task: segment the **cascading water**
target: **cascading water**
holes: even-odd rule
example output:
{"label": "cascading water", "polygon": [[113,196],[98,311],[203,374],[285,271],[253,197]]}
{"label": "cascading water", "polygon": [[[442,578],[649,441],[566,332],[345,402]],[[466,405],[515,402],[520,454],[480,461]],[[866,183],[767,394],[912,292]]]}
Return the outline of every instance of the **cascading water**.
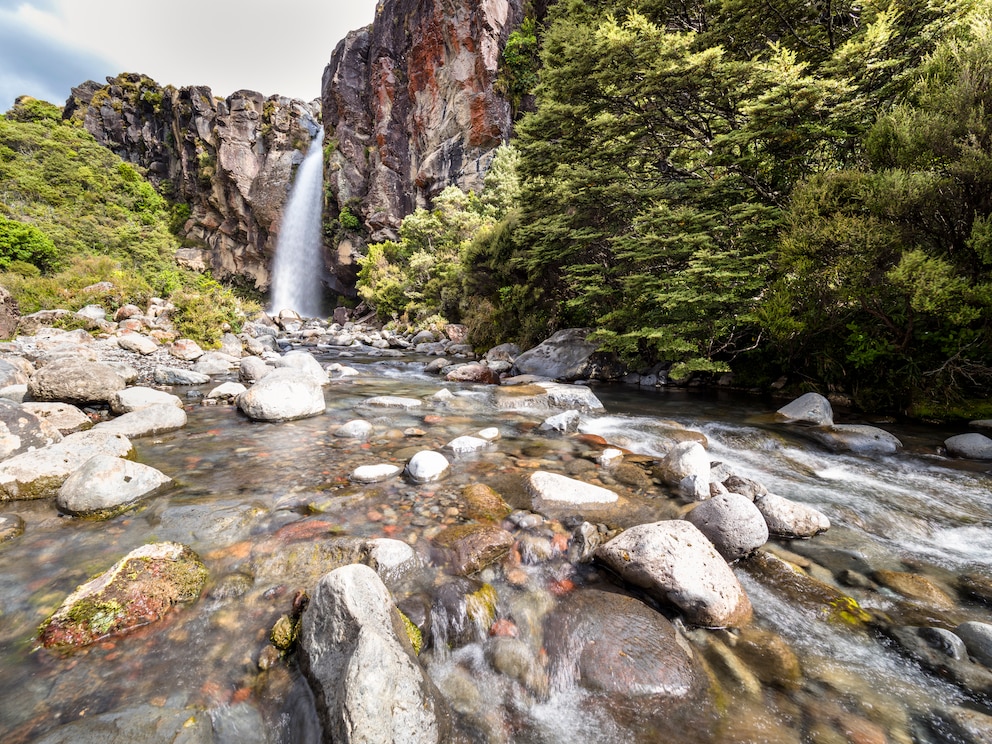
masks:
{"label": "cascading water", "polygon": [[323,171],[322,143],[323,130],[319,128],[297,173],[281,223],[271,281],[271,312],[275,314],[285,309],[291,309],[306,317],[318,317],[321,313],[321,295],[322,256],[321,245]]}

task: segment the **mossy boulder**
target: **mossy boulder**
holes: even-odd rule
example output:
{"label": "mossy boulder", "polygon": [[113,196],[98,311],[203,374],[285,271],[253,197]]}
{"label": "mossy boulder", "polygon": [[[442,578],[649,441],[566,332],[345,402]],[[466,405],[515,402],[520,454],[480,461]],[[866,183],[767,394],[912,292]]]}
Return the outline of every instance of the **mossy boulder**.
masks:
{"label": "mossy boulder", "polygon": [[132,551],[104,573],[77,588],[41,627],[39,640],[45,648],[70,649],[87,645],[109,635],[121,634],[159,619],[174,605],[194,600],[199,596],[207,577],[207,571],[199,557],[189,547],[176,543],[165,542],[142,546]]}

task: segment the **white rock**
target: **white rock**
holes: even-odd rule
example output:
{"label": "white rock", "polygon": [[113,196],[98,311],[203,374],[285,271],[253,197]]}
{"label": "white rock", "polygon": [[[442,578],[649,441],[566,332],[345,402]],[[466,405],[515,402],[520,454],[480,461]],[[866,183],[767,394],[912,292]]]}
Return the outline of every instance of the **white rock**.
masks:
{"label": "white rock", "polygon": [[423,402],[419,400],[411,398],[395,396],[378,396],[364,400],[364,405],[373,407],[392,408],[396,408],[409,410],[423,407]]}
{"label": "white rock", "polygon": [[77,516],[112,512],[135,502],[172,482],[170,478],[156,469],[143,464],[107,455],[96,455],[90,459],[78,470],[68,477],[59,490],[56,502],[61,511]]}
{"label": "white rock", "polygon": [[449,461],[439,452],[432,450],[425,450],[415,454],[406,465],[406,474],[417,483],[426,483],[440,480],[448,471],[450,467]]}
{"label": "white rock", "polygon": [[179,397],[167,392],[147,387],[138,386],[127,388],[114,394],[110,401],[111,410],[118,415],[127,413],[154,405],[171,405],[178,408],[183,408],[183,402]]}
{"label": "white rock", "polygon": [[495,427],[489,427],[478,432],[477,436],[482,439],[491,442],[498,440],[501,436],[499,429]]}
{"label": "white rock", "polygon": [[210,376],[184,369],[163,366],[159,366],[154,371],[154,379],[157,384],[168,385],[195,385],[210,383]]}
{"label": "white rock", "polygon": [[151,354],[158,350],[159,346],[153,339],[143,334],[137,333],[128,333],[117,337],[117,342],[121,349],[145,355]]}
{"label": "white rock", "polygon": [[274,361],[274,365],[277,369],[286,367],[297,370],[301,373],[311,376],[318,384],[323,385],[327,384],[329,380],[327,373],[320,364],[309,352],[303,351],[291,351]]}
{"label": "white rock", "polygon": [[623,462],[623,453],[621,450],[614,448],[607,448],[601,452],[598,461],[601,467],[608,469],[616,467]]}
{"label": "white rock", "polygon": [[343,424],[334,431],[334,436],[344,438],[356,439],[364,441],[370,438],[374,432],[374,426],[369,422],[362,419],[354,419]]}
{"label": "white rock", "polygon": [[69,404],[54,402],[27,402],[22,404],[23,408],[45,422],[52,426],[62,434],[67,435],[92,428],[93,422],[82,410]]}
{"label": "white rock", "polygon": [[187,422],[187,415],[184,409],[166,403],[144,407],[124,414],[114,419],[102,422],[93,427],[95,431],[100,431],[118,434],[131,438],[158,434],[179,429],[185,426]]}
{"label": "white rock", "polygon": [[238,382],[228,381],[212,389],[205,397],[209,399],[233,399],[248,390],[244,385]]}
{"label": "white rock", "polygon": [[705,449],[698,441],[686,441],[676,444],[663,460],[658,468],[663,478],[669,485],[678,487],[685,477],[696,476],[701,483],[708,484],[710,477],[710,465],[709,456]]}
{"label": "white rock", "polygon": [[237,402],[238,406],[250,419],[268,421],[286,421],[314,416],[323,413],[326,407],[322,386],[312,375],[293,368],[279,368],[267,375],[238,397]]}
{"label": "white rock", "polygon": [[581,415],[578,410],[570,410],[545,419],[539,427],[540,431],[555,431],[564,434],[572,433],[578,431]]}
{"label": "white rock", "polygon": [[456,455],[467,454],[481,450],[490,446],[490,441],[481,438],[470,436],[461,436],[447,443],[446,448],[451,450]]}
{"label": "white rock", "polygon": [[778,410],[777,414],[787,422],[804,422],[822,426],[828,426],[833,424],[833,416],[831,404],[824,396],[812,392],[803,395]]}
{"label": "white rock", "polygon": [[375,483],[387,480],[400,474],[404,470],[400,467],[392,464],[385,463],[383,464],[367,465],[359,466],[352,471],[350,478],[354,482],[366,484]]}
{"label": "white rock", "polygon": [[218,352],[206,352],[198,358],[192,369],[193,372],[208,375],[224,375],[240,365],[240,358],[236,358],[229,355]]}
{"label": "white rock", "polygon": [[796,538],[808,538],[825,531],[830,528],[830,521],[823,513],[808,505],[793,501],[771,493],[767,493],[755,496],[754,503],[765,519],[770,534],[777,537]]}
{"label": "white rock", "polygon": [[326,372],[329,377],[333,377],[336,379],[345,379],[353,377],[360,376],[359,371],[351,367],[338,363],[334,363],[326,366]]}
{"label": "white rock", "polygon": [[616,503],[619,497],[616,493],[607,489],[580,481],[555,473],[536,471],[527,478],[526,487],[533,500],[533,510],[539,512],[543,509],[570,507],[596,508]]}
{"label": "white rock", "polygon": [[769,531],[763,515],[750,499],[739,494],[725,493],[713,497],[701,503],[686,515],[685,519],[695,525],[714,545],[720,554],[728,561],[735,561],[751,554],[767,542],[769,535]]}

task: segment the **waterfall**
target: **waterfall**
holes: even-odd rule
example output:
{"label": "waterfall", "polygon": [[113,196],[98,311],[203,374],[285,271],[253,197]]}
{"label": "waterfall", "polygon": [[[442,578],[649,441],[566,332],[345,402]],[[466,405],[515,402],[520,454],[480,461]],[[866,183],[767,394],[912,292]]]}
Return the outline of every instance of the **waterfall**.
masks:
{"label": "waterfall", "polygon": [[323,130],[319,127],[305,157],[297,172],[281,222],[271,279],[271,313],[276,314],[285,309],[292,309],[305,317],[316,317],[321,314],[322,294],[321,277],[323,273],[322,240],[323,157],[322,152]]}

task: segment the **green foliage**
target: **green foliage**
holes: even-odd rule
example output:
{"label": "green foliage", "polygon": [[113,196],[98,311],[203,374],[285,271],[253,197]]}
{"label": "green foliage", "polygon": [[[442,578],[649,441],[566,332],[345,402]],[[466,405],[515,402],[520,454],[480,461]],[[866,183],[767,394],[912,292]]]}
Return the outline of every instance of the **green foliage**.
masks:
{"label": "green foliage", "polygon": [[536,21],[532,18],[525,18],[520,27],[509,35],[500,60],[496,89],[508,99],[514,112],[519,111],[523,100],[529,95],[533,94],[539,80],[540,60]]}
{"label": "green foliage", "polygon": [[176,329],[182,336],[190,338],[208,346],[219,346],[221,334],[226,330],[239,332],[247,314],[257,312],[261,307],[241,300],[230,290],[208,276],[200,274],[195,276],[195,280],[171,294],[170,299],[176,307],[172,317]]}
{"label": "green foliage", "polygon": [[347,205],[341,211],[338,219],[342,228],[353,231],[358,230],[361,226],[361,219],[351,211]]}
{"label": "green foliage", "polygon": [[31,264],[40,271],[51,267],[57,258],[57,251],[53,242],[43,231],[32,225],[10,220],[0,215],[0,270],[7,269],[14,262]]}

